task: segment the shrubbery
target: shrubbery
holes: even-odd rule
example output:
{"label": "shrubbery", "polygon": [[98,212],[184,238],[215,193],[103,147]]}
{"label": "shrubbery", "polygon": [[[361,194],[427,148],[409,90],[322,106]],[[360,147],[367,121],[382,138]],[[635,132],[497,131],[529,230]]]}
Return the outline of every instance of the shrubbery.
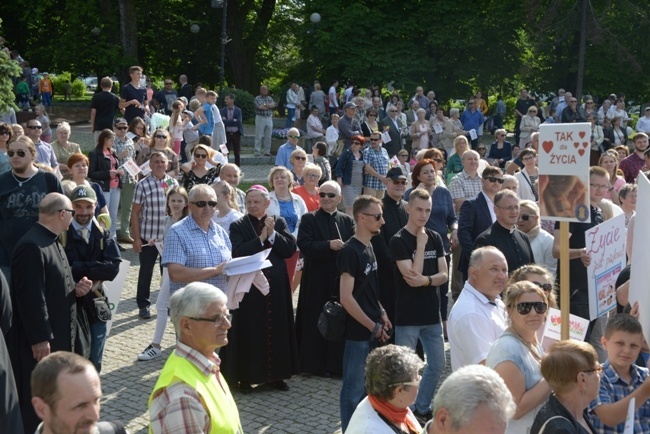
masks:
{"label": "shrubbery", "polygon": [[233,94],[235,97],[235,105],[241,109],[244,121],[252,121],[255,117],[255,113],[254,96],[248,92],[241,89],[233,88],[224,88],[222,92],[220,93],[218,106],[221,107],[225,106],[224,97],[229,94]]}
{"label": "shrubbery", "polygon": [[54,94],[60,97],[61,100],[65,93],[65,84],[70,81],[71,87],[72,97],[77,98],[83,97],[86,90],[85,85],[83,81],[78,79],[72,80],[70,72],[62,72],[64,73],[57,74],[57,76],[51,79],[53,84],[54,90]]}

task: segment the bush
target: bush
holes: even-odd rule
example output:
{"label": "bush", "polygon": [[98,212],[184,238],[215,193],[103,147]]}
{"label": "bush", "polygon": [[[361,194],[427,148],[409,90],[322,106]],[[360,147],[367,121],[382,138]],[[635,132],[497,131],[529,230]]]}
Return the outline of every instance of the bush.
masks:
{"label": "bush", "polygon": [[240,89],[232,88],[224,88],[219,97],[219,107],[225,106],[224,99],[225,96],[231,94],[235,96],[235,105],[241,109],[244,121],[252,121],[255,117],[255,111],[254,96],[248,92]]}
{"label": "bush", "polygon": [[65,95],[65,86],[67,82],[70,82],[71,84],[72,97],[77,98],[83,97],[86,91],[84,82],[78,79],[72,80],[70,72],[64,72],[51,79],[52,81],[54,90],[54,94],[61,97]]}

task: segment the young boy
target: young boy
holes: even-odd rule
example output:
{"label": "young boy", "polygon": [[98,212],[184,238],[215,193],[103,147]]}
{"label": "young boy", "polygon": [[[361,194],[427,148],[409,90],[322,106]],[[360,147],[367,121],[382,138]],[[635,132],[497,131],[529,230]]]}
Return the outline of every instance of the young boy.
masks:
{"label": "young boy", "polygon": [[618,314],[609,319],[602,342],[609,359],[604,363],[600,384],[599,397],[590,404],[588,416],[595,428],[597,433],[623,433],[629,402],[632,398],[636,399],[635,403],[634,432],[646,432],[650,422],[650,381],[648,377],[648,369],[635,364],[642,346],[643,340],[642,327],[640,323],[630,315],[624,314]]}

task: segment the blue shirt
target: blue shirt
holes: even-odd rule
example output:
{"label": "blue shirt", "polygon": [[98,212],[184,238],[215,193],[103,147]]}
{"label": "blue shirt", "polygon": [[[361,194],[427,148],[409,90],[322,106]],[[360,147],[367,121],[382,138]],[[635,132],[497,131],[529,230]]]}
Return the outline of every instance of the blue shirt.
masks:
{"label": "blue shirt", "polygon": [[202,105],[203,111],[203,115],[206,117],[207,123],[200,125],[198,129],[201,134],[206,135],[212,135],[214,131],[215,122],[211,103],[205,103]]}
{"label": "blue shirt", "polygon": [[296,213],[293,205],[293,201],[282,201],[278,200],[279,205],[280,209],[280,214],[285,220],[289,228],[290,232],[294,232],[298,221],[298,217]]}
{"label": "blue shirt", "polygon": [[35,162],[45,164],[49,166],[55,170],[58,166],[58,162],[52,146],[48,143],[41,140],[41,141],[35,143],[37,152]]}
{"label": "blue shirt", "polygon": [[[631,380],[629,384],[622,379],[607,360],[603,365],[603,371],[601,377],[599,395],[597,399],[591,402],[588,409],[588,418],[595,428],[597,434],[620,433],[624,431],[625,423],[624,421],[614,428],[605,425],[596,415],[594,411],[599,405],[606,404],[611,404],[623,399],[639,387],[645,380],[648,376],[648,369],[632,364],[630,368]],[[634,433],[646,433],[650,422],[650,401],[646,401],[638,409],[635,413],[634,424]]]}
{"label": "blue shirt", "polygon": [[460,120],[463,125],[464,131],[469,131],[472,129],[476,130],[477,135],[480,124],[481,126],[483,122],[483,116],[480,110],[475,110],[472,114],[471,110],[467,109],[462,114]]}
{"label": "blue shirt", "polygon": [[[228,234],[222,227],[211,221],[207,232],[200,227],[190,215],[172,226],[165,237],[161,264],[166,267],[170,262],[193,268],[200,268],[215,267],[224,262],[229,261],[232,257],[232,246]],[[225,292],[226,286],[226,275],[217,275],[202,281],[211,284]],[[170,279],[170,295],[189,282],[177,282]]]}
{"label": "blue shirt", "polygon": [[293,167],[290,161],[290,157],[291,153],[297,149],[304,149],[297,145],[294,148],[291,144],[287,142],[279,147],[276,157],[275,166],[283,166],[287,168],[291,171]]}
{"label": "blue shirt", "polygon": [[[386,176],[389,166],[390,160],[387,152],[385,148],[381,147],[376,150],[369,146],[364,152],[363,157],[366,163],[370,165],[379,175]],[[365,173],[363,186],[377,190],[385,190],[386,188],[379,178]]]}

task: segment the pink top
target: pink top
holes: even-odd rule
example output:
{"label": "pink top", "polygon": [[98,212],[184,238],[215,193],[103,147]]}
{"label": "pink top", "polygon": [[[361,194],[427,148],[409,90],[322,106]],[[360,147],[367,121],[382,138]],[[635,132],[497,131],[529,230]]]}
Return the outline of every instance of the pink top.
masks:
{"label": "pink top", "polygon": [[[615,181],[612,185],[617,194],[626,183],[625,179],[619,176],[617,176]],[[605,192],[604,198],[610,200],[612,199],[610,190]]]}
{"label": "pink top", "polygon": [[[111,170],[116,170],[117,168],[117,161],[110,150],[105,150],[104,155],[108,157],[110,160],[110,164]],[[110,180],[110,187],[111,189],[115,188],[119,188],[119,178],[116,174],[112,174]]]}

